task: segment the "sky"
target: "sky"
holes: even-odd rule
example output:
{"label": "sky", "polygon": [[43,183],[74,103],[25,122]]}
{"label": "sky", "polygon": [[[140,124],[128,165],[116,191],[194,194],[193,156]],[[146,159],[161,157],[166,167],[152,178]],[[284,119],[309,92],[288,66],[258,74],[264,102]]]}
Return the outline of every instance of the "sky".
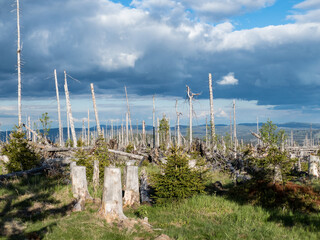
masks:
{"label": "sky", "polygon": [[[173,125],[176,120],[175,104],[178,99],[178,111],[182,113],[181,124],[188,124],[189,103],[186,99],[186,84],[190,87],[193,93],[201,93],[194,102],[194,124],[204,124],[209,115],[209,102],[208,73],[212,73],[215,116],[216,124],[229,124],[232,105],[232,99],[236,100],[237,123],[271,120],[278,123],[293,122],[320,122],[320,0],[125,0],[57,0],[53,1],[33,0],[20,0],[22,55],[22,107],[23,123],[29,115],[31,120],[37,123],[41,114],[47,111],[52,121],[52,128],[57,126],[57,106],[53,70],[57,69],[61,104],[63,125],[66,126],[66,113],[63,71],[66,69],[73,115],[77,127],[81,127],[83,121],[87,121],[87,112],[90,111],[90,122],[94,126],[94,115],[90,87],[90,83],[94,83],[100,122],[104,125],[112,120],[120,123],[125,119],[126,105],[124,85],[127,89],[133,125],[145,120],[147,124],[152,124],[152,96],[155,95],[157,117],[161,118],[165,114]],[[18,121],[17,112],[17,44],[15,0],[0,1],[0,130],[11,129]]]}

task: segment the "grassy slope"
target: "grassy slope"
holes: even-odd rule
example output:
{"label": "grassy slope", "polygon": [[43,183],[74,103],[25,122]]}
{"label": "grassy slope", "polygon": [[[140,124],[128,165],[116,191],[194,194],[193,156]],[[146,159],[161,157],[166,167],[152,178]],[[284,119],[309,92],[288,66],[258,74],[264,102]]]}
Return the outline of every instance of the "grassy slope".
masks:
{"label": "grassy slope", "polygon": [[[320,239],[320,214],[302,215],[294,214],[284,211],[270,211],[262,208],[249,205],[241,205],[235,201],[229,200],[221,196],[209,195],[196,196],[179,203],[174,203],[163,206],[142,206],[137,210],[129,209],[125,211],[126,215],[134,218],[147,216],[150,222],[157,230],[150,233],[137,226],[132,230],[119,229],[117,225],[109,226],[97,213],[99,208],[98,204],[88,203],[84,212],[78,213],[71,212],[72,201],[71,186],[52,178],[36,176],[32,178],[12,181],[0,185],[0,233],[1,239],[22,239],[26,237],[37,236],[44,239],[133,239],[138,236],[142,239],[152,239],[158,235],[164,233],[175,239]],[[17,232],[9,237],[4,236],[4,226],[11,226],[11,232]]]}

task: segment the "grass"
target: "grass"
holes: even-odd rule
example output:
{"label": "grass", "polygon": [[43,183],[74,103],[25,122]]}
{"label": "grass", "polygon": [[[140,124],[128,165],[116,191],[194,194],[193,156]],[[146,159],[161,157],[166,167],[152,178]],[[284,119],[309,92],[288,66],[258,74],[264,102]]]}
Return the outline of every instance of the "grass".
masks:
{"label": "grass", "polygon": [[[270,210],[257,206],[239,203],[236,199],[229,199],[223,196],[209,195],[200,195],[178,202],[157,206],[143,205],[136,209],[125,209],[125,215],[131,218],[141,218],[148,217],[150,223],[155,230],[151,233],[139,225],[135,225],[131,230],[117,224],[110,225],[98,214],[99,204],[87,203],[85,211],[81,212],[72,212],[73,200],[71,192],[71,185],[65,180],[53,177],[37,176],[12,180],[0,184],[0,239],[46,239],[153,239],[162,233],[166,234],[173,239],[298,239],[320,239],[320,214],[309,214],[293,213],[288,211]],[[231,183],[226,175],[220,173],[211,175],[212,182],[219,180],[226,185]],[[98,197],[102,194],[100,189],[95,196]],[[151,172],[157,169],[150,169]],[[93,193],[90,187],[89,192]]]}

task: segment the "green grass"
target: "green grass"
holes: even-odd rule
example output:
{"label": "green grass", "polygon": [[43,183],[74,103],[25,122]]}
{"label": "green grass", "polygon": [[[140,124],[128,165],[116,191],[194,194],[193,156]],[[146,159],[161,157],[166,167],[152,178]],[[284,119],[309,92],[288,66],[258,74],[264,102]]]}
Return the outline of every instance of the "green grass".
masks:
{"label": "green grass", "polygon": [[[73,198],[71,192],[71,185],[61,179],[39,176],[24,178],[13,180],[0,184],[0,239],[23,239],[33,236],[37,236],[41,239],[133,239],[139,237],[139,239],[153,239],[162,233],[166,234],[173,239],[307,239],[320,239],[320,214],[302,214],[285,211],[268,210],[261,207],[245,204],[241,204],[235,199],[228,199],[222,196],[210,195],[201,195],[179,202],[158,206],[141,206],[137,209],[128,209],[124,211],[129,218],[147,217],[154,229],[152,233],[137,225],[130,230],[116,224],[110,225],[98,214],[99,204],[95,203],[87,203],[85,211],[76,213],[71,211]],[[214,175],[210,176],[213,182],[219,180],[224,184],[231,183],[227,176],[222,174]],[[10,226],[12,234],[4,235],[4,228]],[[95,197],[101,196],[101,188]],[[151,172],[157,169],[150,169]],[[88,190],[93,194],[92,189]]]}

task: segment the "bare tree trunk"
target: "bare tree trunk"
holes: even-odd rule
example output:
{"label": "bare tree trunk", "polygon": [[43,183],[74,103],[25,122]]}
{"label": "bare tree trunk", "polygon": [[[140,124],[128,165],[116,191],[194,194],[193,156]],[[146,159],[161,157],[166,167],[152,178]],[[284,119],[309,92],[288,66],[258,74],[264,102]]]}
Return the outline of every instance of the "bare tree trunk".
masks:
{"label": "bare tree trunk", "polygon": [[56,88],[56,94],[58,109],[58,114],[59,130],[59,144],[61,148],[63,145],[63,134],[62,130],[61,115],[60,106],[59,93],[57,77],[56,69],[54,69],[55,86]]}
{"label": "bare tree trunk", "polygon": [[133,141],[133,132],[132,128],[131,117],[129,105],[128,99],[126,86],[125,87],[126,100],[127,102],[128,115],[130,126],[130,136],[132,143]]}
{"label": "bare tree trunk", "polygon": [[95,96],[93,83],[91,83],[90,86],[91,86],[91,90],[93,102],[93,105],[95,114],[97,129],[99,137],[101,134],[100,124],[98,114],[98,109],[97,111]]}
{"label": "bare tree trunk", "polygon": [[129,143],[129,133],[128,118],[128,113],[126,113],[126,141],[125,145],[128,145]]}
{"label": "bare tree trunk", "polygon": [[235,107],[235,100],[233,100],[233,121],[234,129],[233,127],[234,133],[233,132],[234,144],[234,149],[236,152],[237,148],[237,141],[236,126],[236,122]]}
{"label": "bare tree trunk", "polygon": [[153,148],[157,147],[156,146],[156,138],[155,134],[156,124],[155,120],[156,122],[155,117],[155,96],[153,96]]}
{"label": "bare tree trunk", "polygon": [[215,128],[214,113],[213,98],[212,81],[212,76],[210,72],[209,74],[209,84],[210,100],[210,117],[211,133],[211,137],[213,146],[215,146],[216,145],[215,140]]}
{"label": "bare tree trunk", "polygon": [[21,53],[20,34],[20,11],[19,0],[17,0],[17,62],[18,80],[18,126],[21,127],[22,120],[21,111]]}
{"label": "bare tree trunk", "polygon": [[64,87],[65,89],[66,100],[67,108],[70,124],[72,137],[73,139],[73,146],[76,147],[77,147],[77,142],[75,130],[72,114],[71,105],[69,97],[69,93],[68,89],[67,80],[66,71],[64,71],[65,83]]}
{"label": "bare tree trunk", "polygon": [[96,193],[99,186],[99,160],[95,160],[94,162],[93,175],[93,184],[94,190]]}
{"label": "bare tree trunk", "polygon": [[[28,126],[31,130],[31,123],[30,116],[28,116]],[[31,137],[31,131],[30,130],[26,131],[28,132],[28,140],[29,140],[33,139]]]}
{"label": "bare tree trunk", "polygon": [[[67,136],[68,142],[70,139],[70,128],[69,113],[67,109]],[[68,110],[68,107],[67,108]]]}
{"label": "bare tree trunk", "polygon": [[192,145],[192,120],[193,108],[192,103],[194,96],[196,96],[200,94],[196,94],[192,93],[188,85],[187,87],[186,85],[187,89],[187,94],[189,98],[189,129],[190,131],[189,136],[190,140],[189,138],[189,144],[191,148]]}
{"label": "bare tree trunk", "polygon": [[147,145],[146,144],[146,135],[145,126],[145,122],[143,119],[142,126],[142,138],[143,146]]}
{"label": "bare tree trunk", "polygon": [[157,122],[156,135],[156,147],[159,147],[160,145],[160,140],[159,125],[159,118],[157,118]]}

